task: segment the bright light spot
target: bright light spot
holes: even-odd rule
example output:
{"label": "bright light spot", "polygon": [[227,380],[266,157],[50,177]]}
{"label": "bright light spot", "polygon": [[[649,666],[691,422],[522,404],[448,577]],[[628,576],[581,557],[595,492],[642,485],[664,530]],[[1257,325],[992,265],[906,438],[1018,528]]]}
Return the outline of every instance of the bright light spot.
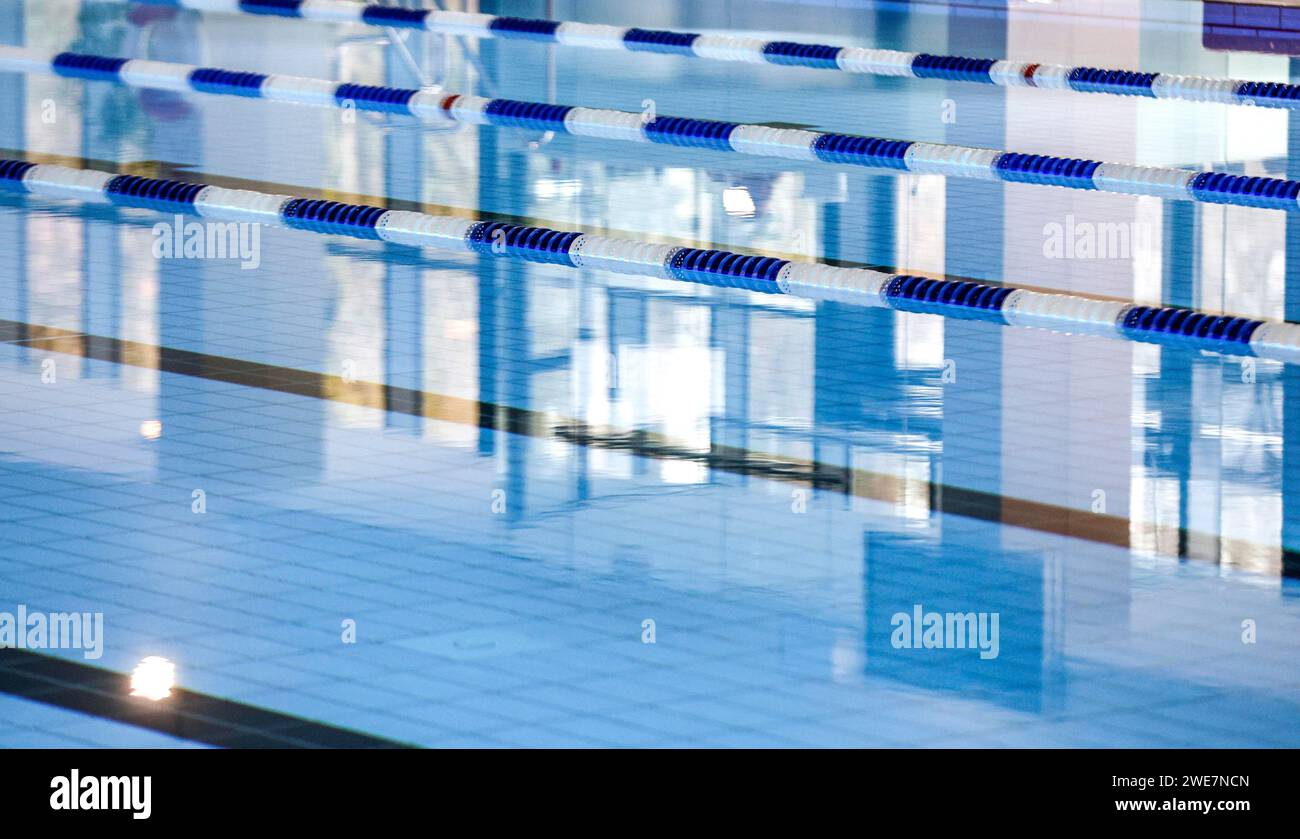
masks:
{"label": "bright light spot", "polygon": [[748,189],[744,187],[730,187],[725,189],[722,196],[724,209],[727,214],[735,216],[751,216],[755,214],[756,206]]}
{"label": "bright light spot", "polygon": [[131,678],[131,695],[142,697],[156,701],[169,697],[175,682],[175,665],[164,657],[148,656],[136,665]]}
{"label": "bright light spot", "polygon": [[143,438],[151,440],[160,438],[162,433],[162,425],[161,421],[155,420],[146,420],[140,424],[140,434]]}
{"label": "bright light spot", "polygon": [[554,179],[544,178],[535,182],[535,190],[537,197],[543,199],[549,199],[578,196],[582,191],[582,184],[579,180],[565,179]]}
{"label": "bright light spot", "polygon": [[475,321],[466,319],[449,319],[444,322],[443,332],[446,338],[454,340],[466,340],[475,336],[479,330]]}

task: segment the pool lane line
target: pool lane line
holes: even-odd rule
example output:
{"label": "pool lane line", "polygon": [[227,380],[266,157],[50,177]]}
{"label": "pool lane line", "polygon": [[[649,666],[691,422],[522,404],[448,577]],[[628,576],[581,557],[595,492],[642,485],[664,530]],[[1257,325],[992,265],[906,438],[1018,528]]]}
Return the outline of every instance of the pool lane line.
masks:
{"label": "pool lane line", "polygon": [[399,114],[434,124],[466,123],[725,152],[888,171],[1057,187],[1300,212],[1300,181],[1165,167],[1142,166],[1075,158],[702,119],[504,99],[492,99],[434,89],[401,88],[78,53],[43,51],[0,45],[0,71],[52,74],[70,78],[110,81],[132,87],[235,96],[312,106]]}
{"label": "pool lane line", "polygon": [[73,660],[15,648],[0,648],[0,693],[208,745],[229,748],[412,748],[408,744],[182,688],[173,688],[170,697],[156,702],[130,695],[131,676]]}
{"label": "pool lane line", "polygon": [[[597,426],[548,412],[374,382],[350,380],[331,374],[93,334],[48,325],[0,320],[0,343],[243,387],[339,403],[543,440],[559,440],[574,446],[606,450],[664,462],[692,462],[724,474],[759,478],[897,506],[924,494],[931,512],[1131,550],[1134,524],[1128,517],[1073,508],[971,488],[713,443],[704,450],[655,431]],[[1156,551],[1159,555],[1219,562],[1226,554],[1258,564],[1279,562],[1279,575],[1300,578],[1300,551],[1145,521],[1138,526],[1159,545],[1177,545],[1177,553]],[[1216,554],[1189,554],[1192,545],[1216,545]]]}
{"label": "pool lane line", "polygon": [[[121,173],[145,177],[194,180],[235,190],[270,191],[294,191],[302,196],[356,204],[364,204],[478,221],[487,220],[534,227],[547,227],[561,222],[537,216],[512,213],[487,213],[483,210],[363,193],[350,190],[321,188],[197,171],[190,165],[156,159],[125,162],[39,151],[0,148],[0,158],[10,157],[28,162],[57,164],[73,168],[116,169]],[[586,233],[619,238],[638,238],[645,242],[693,248],[724,249],[732,246],[727,243],[590,224],[585,226]],[[892,274],[913,273],[894,266],[822,255],[817,262],[836,267],[872,269]],[[135,216],[123,216],[114,205],[92,204],[81,207],[81,211],[108,214],[103,216],[126,224],[137,223]],[[765,249],[766,255],[792,261],[805,261],[813,258],[807,254]],[[1076,290],[1070,293],[1087,299],[1114,300],[1099,294]],[[944,273],[944,279],[982,281],[976,278],[954,273]],[[1017,286],[1036,291],[1056,291],[1050,288],[1028,285]],[[10,193],[0,190],[0,195],[9,194],[21,201],[24,193],[17,191]]]}
{"label": "pool lane line", "polygon": [[215,12],[278,16],[318,21],[354,23],[472,37],[543,42],[588,49],[667,54],[731,62],[793,66],[893,78],[935,79],[1014,88],[1066,90],[1078,92],[1292,109],[1300,107],[1300,85],[1226,78],[908,52],[756,38],[744,33],[695,33],[429,9],[408,9],[339,0],[133,0],[139,2]]}
{"label": "pool lane line", "polygon": [[195,182],[147,177],[0,158],[0,187],[44,197],[189,214],[221,223],[258,223],[366,240],[514,258],[535,262],[827,301],[1112,338],[1175,344],[1226,353],[1300,364],[1300,325],[1172,307],[1163,307],[968,281],[943,279],[862,268],[842,268],[819,262],[795,262],[778,257],[672,245],[494,221],[481,221],[336,201],[231,189]]}

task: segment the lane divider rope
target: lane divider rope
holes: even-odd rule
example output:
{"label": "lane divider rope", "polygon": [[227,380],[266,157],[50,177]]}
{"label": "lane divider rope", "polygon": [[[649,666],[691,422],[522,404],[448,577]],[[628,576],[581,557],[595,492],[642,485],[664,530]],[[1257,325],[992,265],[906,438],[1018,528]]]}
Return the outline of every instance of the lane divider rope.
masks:
{"label": "lane divider rope", "polygon": [[438,89],[399,88],[68,52],[43,52],[22,47],[0,46],[0,70],[50,73],[72,78],[113,81],[135,87],[239,96],[298,104],[403,114],[431,123],[467,123],[558,132],[572,135],[742,153],[751,155],[984,180],[1022,183],[1293,211],[1300,210],[1300,181],[1275,178],[1115,163],[1073,158],[691,118],[647,115],[642,113],[455,94]]}
{"label": "lane divider rope", "polygon": [[1008,87],[1053,89],[1092,93],[1283,108],[1300,108],[1300,85],[1283,83],[991,59],[785,41],[770,41],[738,33],[710,34],[501,16],[468,12],[400,8],[340,0],[134,0],[138,2],[214,12],[254,14],[420,30],[480,38],[519,39],[596,49],[664,53],[724,61],[798,66],[877,76],[950,80]]}
{"label": "lane divider rope", "polygon": [[431,247],[730,288],[985,321],[1008,325],[1149,342],[1174,343],[1236,355],[1251,355],[1300,364],[1300,325],[1169,307],[1159,307],[966,281],[930,278],[718,250],[676,246],[491,221],[483,221],[292,196],[0,158],[0,187],[45,197],[189,214],[217,222],[258,223],[417,247]]}

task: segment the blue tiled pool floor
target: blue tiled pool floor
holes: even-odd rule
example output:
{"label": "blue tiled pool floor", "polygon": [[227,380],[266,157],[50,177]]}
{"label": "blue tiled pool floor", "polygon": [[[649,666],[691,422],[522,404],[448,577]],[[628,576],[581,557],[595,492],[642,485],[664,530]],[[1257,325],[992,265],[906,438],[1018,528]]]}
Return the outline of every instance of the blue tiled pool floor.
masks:
{"label": "blue tiled pool floor", "polygon": [[[627,476],[598,481],[580,508],[565,501],[579,448],[499,433],[499,444],[551,465],[523,495],[521,521],[492,511],[492,490],[499,482],[492,460],[440,439],[457,429],[425,420],[414,434],[379,427],[383,412],[361,408],[350,423],[319,420],[334,405],[164,373],[159,386],[184,406],[176,416],[162,413],[163,438],[145,441],[137,430],[153,405],[136,409],[112,365],[88,361],[80,378],[24,396],[33,425],[5,457],[4,580],[34,610],[103,611],[110,641],[99,665],[126,672],[147,653],[179,661],[186,688],[401,741],[427,745],[1177,745],[1193,725],[1198,743],[1292,745],[1293,683],[1278,683],[1296,654],[1298,607],[1278,581],[1172,559],[1135,565],[1124,550],[941,516],[926,531],[908,532],[889,505],[815,493],[805,513],[791,513],[789,495],[765,480],[728,480],[667,491],[632,455],[610,454]],[[999,657],[986,662],[969,650],[899,650],[890,645],[891,617],[916,603],[938,610],[998,611],[1002,617]],[[30,393],[44,353],[9,347],[3,352],[5,398]],[[309,488],[281,474],[299,450],[337,452]],[[251,431],[234,452],[219,416]],[[357,621],[358,643],[341,643],[344,619]],[[41,503],[15,501],[16,489],[39,487]],[[1242,620],[1259,625],[1257,643],[1242,644]],[[206,493],[207,513],[192,512],[192,489]],[[643,643],[645,620],[655,621],[654,644]],[[58,450],[58,466],[31,456]]]}

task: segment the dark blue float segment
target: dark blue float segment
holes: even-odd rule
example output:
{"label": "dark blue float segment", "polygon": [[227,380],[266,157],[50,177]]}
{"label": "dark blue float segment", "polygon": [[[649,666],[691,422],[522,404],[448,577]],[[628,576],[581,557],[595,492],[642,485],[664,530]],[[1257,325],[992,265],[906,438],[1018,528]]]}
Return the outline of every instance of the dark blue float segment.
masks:
{"label": "dark blue float segment", "polygon": [[644,124],[642,133],[652,142],[678,146],[732,150],[730,139],[732,132],[739,127],[737,123],[674,117],[658,117]]}
{"label": "dark blue float segment", "polygon": [[989,71],[996,62],[992,59],[979,59],[955,56],[932,55],[923,53],[916,55],[911,64],[912,73],[918,78],[931,78],[975,82],[994,83]]}
{"label": "dark blue float segment", "polygon": [[490,30],[505,38],[517,38],[533,40],[550,41],[555,41],[555,32],[559,25],[557,21],[518,18],[505,16],[494,18],[489,25]]}
{"label": "dark blue float segment", "polygon": [[1300,182],[1289,180],[1209,172],[1202,172],[1191,181],[1190,190],[1194,197],[1204,202],[1244,205],[1289,210],[1298,209],[1297,196],[1300,192]]}
{"label": "dark blue float segment", "polygon": [[774,64],[802,66],[808,67],[838,69],[837,59],[842,51],[841,47],[816,44],[803,44],[792,42],[774,41],[766,44],[763,49],[764,60]]}
{"label": "dark blue float segment", "polygon": [[1241,344],[1248,344],[1255,331],[1262,325],[1263,321],[1225,315],[1213,315],[1182,308],[1166,308],[1142,306],[1135,306],[1127,311],[1122,322],[1122,328],[1128,335],[1136,337],[1181,337]]}
{"label": "dark blue float segment", "polygon": [[1088,189],[1097,189],[1092,177],[1101,163],[1096,161],[1007,152],[1002,154],[996,159],[994,167],[1000,178],[1005,181],[1061,186]]}
{"label": "dark blue float segment", "polygon": [[239,6],[241,10],[247,13],[291,17],[301,17],[301,8],[303,0],[241,0]]}
{"label": "dark blue float segment", "polygon": [[1157,74],[1086,67],[1076,67],[1071,70],[1067,77],[1068,84],[1074,90],[1082,92],[1107,93],[1129,95],[1155,96],[1152,86]]}
{"label": "dark blue float segment", "polygon": [[335,102],[342,106],[351,101],[358,110],[377,111],[410,114],[409,101],[419,90],[344,83],[336,88],[334,94]]}
{"label": "dark blue float segment", "polygon": [[216,68],[200,67],[191,72],[189,76],[189,83],[194,90],[205,93],[228,94],[255,98],[261,96],[261,87],[268,75],[258,73],[233,71]]}
{"label": "dark blue float segment", "polygon": [[287,226],[324,233],[339,234],[365,239],[380,239],[376,227],[377,222],[387,211],[383,208],[324,200],[297,198],[286,203],[281,212],[281,217]]}
{"label": "dark blue float segment", "polygon": [[574,107],[533,102],[502,99],[493,99],[485,107],[483,113],[489,124],[499,126],[523,128],[539,130],[564,130],[565,118]]}
{"label": "dark blue float segment", "polygon": [[630,51],[640,51],[682,54],[691,54],[695,40],[700,37],[698,33],[681,33],[668,31],[631,28],[623,36],[624,45]]}
{"label": "dark blue float segment", "polygon": [[0,160],[0,181],[20,182],[24,179],[26,175],[36,164],[30,162],[8,159]]}
{"label": "dark blue float segment", "polygon": [[422,9],[411,9],[374,5],[367,5],[362,12],[362,22],[372,25],[390,26],[401,28],[424,28],[425,22],[430,10]]}
{"label": "dark blue float segment", "polygon": [[681,248],[673,253],[667,266],[668,273],[675,279],[731,288],[738,288],[766,293],[781,293],[776,280],[782,268],[789,264],[788,260],[707,249]]}
{"label": "dark blue float segment", "polygon": [[906,170],[905,154],[913,142],[837,134],[823,134],[814,141],[812,149],[816,157],[824,162],[849,164]]}
{"label": "dark blue float segment", "polygon": [[466,237],[470,249],[478,252],[514,256],[533,262],[569,265],[575,265],[569,254],[570,246],[583,234],[538,227],[523,226],[497,222],[479,222],[471,227]]}
{"label": "dark blue float segment", "polygon": [[104,185],[104,193],[113,204],[154,209],[174,209],[192,207],[197,196],[207,185],[164,179],[157,179],[128,175],[116,175]]}
{"label": "dark blue float segment", "polygon": [[1246,81],[1239,84],[1234,91],[1235,95],[1243,99],[1286,102],[1294,102],[1300,99],[1300,85],[1283,83],[1274,83],[1254,81]]}
{"label": "dark blue float segment", "polygon": [[1001,311],[1007,299],[1016,289],[1008,287],[988,285],[969,281],[955,281],[900,274],[890,280],[882,294],[893,308],[909,311],[927,312],[1002,321]]}
{"label": "dark blue float segment", "polygon": [[108,80],[118,80],[121,67],[127,63],[128,59],[64,52],[55,56],[51,63],[55,73],[63,77]]}

